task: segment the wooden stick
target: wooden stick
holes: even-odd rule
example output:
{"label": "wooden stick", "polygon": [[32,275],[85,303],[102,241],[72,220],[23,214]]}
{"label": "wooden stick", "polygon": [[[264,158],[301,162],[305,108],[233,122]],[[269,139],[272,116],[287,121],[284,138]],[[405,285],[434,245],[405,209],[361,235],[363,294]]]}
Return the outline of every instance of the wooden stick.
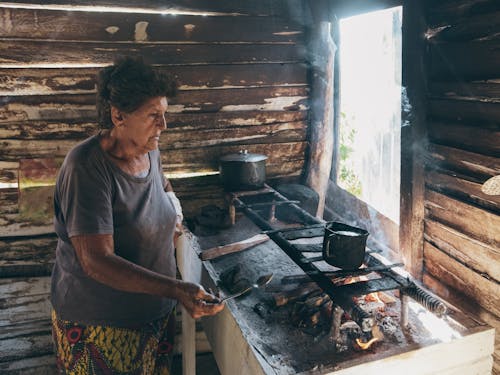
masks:
{"label": "wooden stick", "polygon": [[254,236],[245,240],[244,240],[229,244],[215,247],[205,250],[200,254],[200,259],[204,261],[205,260],[211,260],[219,257],[224,255],[242,251],[267,241],[270,238],[265,234],[258,234]]}

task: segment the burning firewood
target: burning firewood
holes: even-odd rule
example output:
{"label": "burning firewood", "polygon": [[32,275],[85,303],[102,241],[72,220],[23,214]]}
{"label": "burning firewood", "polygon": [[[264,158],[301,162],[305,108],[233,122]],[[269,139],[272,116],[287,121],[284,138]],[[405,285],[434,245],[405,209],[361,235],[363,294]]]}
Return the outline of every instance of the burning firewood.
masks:
{"label": "burning firewood", "polygon": [[305,284],[301,285],[299,288],[274,294],[273,297],[276,306],[283,306],[290,302],[307,296],[314,292],[317,292],[321,290],[316,283],[312,282]]}

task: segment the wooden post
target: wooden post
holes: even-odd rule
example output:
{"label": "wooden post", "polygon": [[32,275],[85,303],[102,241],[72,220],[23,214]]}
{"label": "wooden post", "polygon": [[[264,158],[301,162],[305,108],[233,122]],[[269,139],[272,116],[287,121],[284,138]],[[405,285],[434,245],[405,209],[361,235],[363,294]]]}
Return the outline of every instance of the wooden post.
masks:
{"label": "wooden post", "polygon": [[[419,155],[425,155],[425,92],[424,48],[425,46],[424,33],[426,26],[422,11],[420,2],[413,0],[406,0],[404,4],[404,9],[402,31],[403,38],[402,43],[403,57],[403,86],[406,90],[409,111],[402,112],[403,125],[401,131],[401,188],[400,193],[401,209],[399,239],[402,257],[408,271],[417,279],[422,279],[423,261],[424,203],[424,161],[419,159]],[[405,99],[403,90],[403,101]]]}
{"label": "wooden post", "polygon": [[311,46],[309,51],[312,68],[311,113],[309,155],[306,172],[306,184],[317,192],[319,196],[319,201],[316,216],[322,219],[324,210],[325,198],[329,180],[333,154],[333,118],[334,60],[336,47],[331,34],[331,23],[327,21],[321,21],[313,26],[309,45]]}
{"label": "wooden post", "polygon": [[[196,322],[182,307],[182,343],[181,347],[182,353],[182,371],[183,375],[196,375]],[[201,264],[199,260],[192,261],[193,257],[190,253],[190,245],[189,234],[185,232],[177,239],[176,246],[176,255],[178,264],[178,268],[183,280],[199,283],[201,279]]]}

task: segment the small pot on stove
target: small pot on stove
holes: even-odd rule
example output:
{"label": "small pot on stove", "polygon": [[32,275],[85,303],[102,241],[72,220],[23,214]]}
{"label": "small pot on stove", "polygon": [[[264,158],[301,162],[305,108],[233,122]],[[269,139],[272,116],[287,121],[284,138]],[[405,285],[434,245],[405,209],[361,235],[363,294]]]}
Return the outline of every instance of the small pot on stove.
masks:
{"label": "small pot on stove", "polygon": [[226,155],[220,158],[219,170],[221,179],[225,190],[228,191],[253,190],[263,188],[266,178],[266,162],[267,156],[259,154],[250,153],[246,150],[240,150],[238,153]]}
{"label": "small pot on stove", "polygon": [[322,252],[324,260],[329,264],[342,269],[349,270],[358,269],[363,263],[366,251],[366,242],[369,234],[366,230],[337,222],[328,222],[325,227]]}

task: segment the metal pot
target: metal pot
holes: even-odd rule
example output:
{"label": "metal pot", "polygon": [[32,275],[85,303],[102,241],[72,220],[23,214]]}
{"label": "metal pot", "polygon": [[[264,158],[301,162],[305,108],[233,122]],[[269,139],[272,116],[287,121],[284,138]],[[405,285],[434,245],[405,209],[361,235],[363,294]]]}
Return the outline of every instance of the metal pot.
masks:
{"label": "metal pot", "polygon": [[328,222],[325,227],[322,252],[324,260],[331,265],[342,269],[351,270],[358,269],[363,263],[365,256],[367,238],[369,234],[366,230],[354,227],[338,222]]}
{"label": "metal pot", "polygon": [[262,188],[266,179],[266,166],[265,162],[268,157],[264,155],[248,153],[248,150],[240,150],[238,153],[225,155],[220,160],[219,170],[221,179],[224,187],[226,191],[252,190]]}

